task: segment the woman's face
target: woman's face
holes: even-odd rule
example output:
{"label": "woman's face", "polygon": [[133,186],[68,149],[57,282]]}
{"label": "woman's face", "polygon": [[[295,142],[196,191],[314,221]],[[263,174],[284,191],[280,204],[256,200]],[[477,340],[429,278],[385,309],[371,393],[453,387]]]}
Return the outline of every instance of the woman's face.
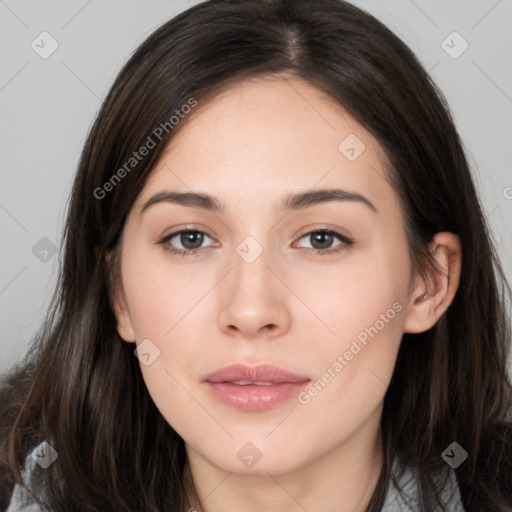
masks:
{"label": "woman's face", "polygon": [[[278,473],[300,468],[341,448],[375,441],[384,397],[392,374],[402,334],[406,331],[412,283],[403,219],[396,194],[386,181],[381,150],[372,135],[312,86],[295,78],[246,81],[229,89],[201,108],[197,107],[156,166],[129,215],[124,229],[121,265],[124,299],[115,299],[120,334],[127,342],[137,341],[142,374],[150,394],[161,414],[185,441],[189,452],[224,470],[242,473]],[[171,193],[207,195],[211,198],[177,202],[163,196],[144,207],[156,194]],[[249,368],[246,374],[241,370],[211,377],[218,369],[239,364]],[[273,365],[294,375],[279,372],[256,373],[252,366]],[[172,253],[171,248],[188,252],[184,255]],[[169,235],[187,229],[188,235]],[[343,200],[344,191],[355,196]]]}

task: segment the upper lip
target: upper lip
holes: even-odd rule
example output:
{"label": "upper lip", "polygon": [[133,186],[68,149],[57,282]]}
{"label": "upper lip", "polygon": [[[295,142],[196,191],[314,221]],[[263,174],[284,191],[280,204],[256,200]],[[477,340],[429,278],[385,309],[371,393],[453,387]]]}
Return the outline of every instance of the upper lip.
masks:
{"label": "upper lip", "polygon": [[311,380],[307,377],[298,375],[277,366],[268,364],[263,364],[255,366],[250,366],[243,364],[233,364],[224,367],[208,375],[204,380],[208,382],[231,382],[236,381],[259,382],[286,383],[294,383]]}

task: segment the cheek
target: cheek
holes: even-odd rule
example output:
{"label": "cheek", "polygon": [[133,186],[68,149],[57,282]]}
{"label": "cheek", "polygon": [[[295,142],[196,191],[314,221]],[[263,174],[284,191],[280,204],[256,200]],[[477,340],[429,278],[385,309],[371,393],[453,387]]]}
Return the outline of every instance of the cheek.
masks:
{"label": "cheek", "polygon": [[[331,326],[336,334],[322,340],[314,346],[309,347],[310,361],[315,370],[310,385],[297,397],[305,421],[316,423],[322,417],[322,437],[336,439],[347,438],[359,429],[378,408],[384,397],[394,369],[398,349],[400,344],[403,306],[398,300],[393,300],[394,294],[392,288],[376,288],[361,286],[347,287],[337,295],[337,313],[332,315]],[[318,442],[313,437],[307,441],[313,445]]]}
{"label": "cheek", "polygon": [[140,367],[145,382],[152,399],[168,421],[174,425],[180,418],[173,418],[173,411],[187,409],[189,418],[194,415],[197,405],[185,391],[182,386],[187,387],[187,374],[201,358],[205,358],[205,337],[200,335],[203,326],[207,323],[203,303],[206,294],[213,283],[198,278],[192,266],[178,265],[168,262],[164,256],[155,257],[157,251],[147,251],[133,247],[123,262],[123,280],[131,321],[138,344],[149,339],[153,345],[147,345],[151,354],[151,363],[146,365],[141,361]]}
{"label": "cheek", "polygon": [[137,340],[149,338],[159,345],[172,339],[176,330],[179,330],[189,313],[193,311],[207,290],[207,283],[197,278],[197,274],[191,266],[180,265],[169,261],[160,253],[161,249],[156,250],[152,247],[150,250],[136,249],[129,255],[123,263],[123,281],[128,303],[130,316]]}
{"label": "cheek", "polygon": [[329,273],[321,274],[314,272],[310,273],[302,279],[300,287],[295,287],[299,296],[308,298],[304,302],[325,326],[323,338],[332,339],[328,345],[343,349],[354,338],[362,332],[360,339],[364,342],[364,330],[377,323],[378,330],[384,332],[386,337],[392,334],[400,334],[400,315],[396,314],[405,307],[401,303],[406,284],[402,263],[394,256],[386,257],[380,254],[380,258],[369,256],[361,257],[357,255],[350,261],[343,262],[338,268],[331,268]]}
{"label": "cheek", "polygon": [[189,391],[192,378],[189,374],[198,360],[204,357],[204,341],[194,331],[202,313],[198,302],[205,293],[204,283],[198,283],[197,279],[158,264],[150,265],[138,265],[135,257],[131,262],[127,262],[126,269],[125,288],[129,303],[130,314],[138,345],[148,339],[155,345],[150,345],[151,362],[147,365],[140,361],[141,373],[148,391],[155,405],[166,420],[181,436],[186,435],[191,423],[204,421],[204,412],[199,408]]}
{"label": "cheek", "polygon": [[409,262],[406,244],[399,236],[390,241],[380,241],[373,250],[356,254],[328,276],[311,275],[304,283],[304,294],[308,289],[309,305],[331,332],[323,335],[309,350],[316,360],[318,385],[304,398],[304,402],[315,400],[319,408],[333,406],[341,413],[351,409],[356,416],[369,410],[382,399],[391,378],[402,336],[405,308],[404,299],[408,284]]}
{"label": "cheek", "polygon": [[[373,275],[367,271],[364,282],[342,286],[337,293],[332,292],[330,305],[325,304],[324,317],[333,333],[322,345],[322,361],[326,371],[337,361],[342,360],[343,370],[339,372],[351,387],[358,386],[365,387],[365,379],[378,385],[378,379],[372,376],[372,371],[385,382],[391,374],[402,334],[402,312],[404,307],[393,287],[382,282],[372,287],[371,277],[378,278],[379,274]],[[336,279],[329,284],[334,287]]]}

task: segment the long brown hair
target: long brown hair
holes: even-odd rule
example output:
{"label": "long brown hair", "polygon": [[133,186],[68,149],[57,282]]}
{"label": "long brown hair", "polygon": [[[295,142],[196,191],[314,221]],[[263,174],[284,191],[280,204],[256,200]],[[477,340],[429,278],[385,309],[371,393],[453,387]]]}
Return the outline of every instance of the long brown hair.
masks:
{"label": "long brown hair", "polygon": [[[391,477],[394,458],[419,469],[422,510],[431,511],[440,494],[431,475],[445,465],[440,453],[455,440],[470,456],[456,471],[466,511],[512,510],[512,428],[510,419],[512,388],[506,369],[512,334],[506,305],[511,293],[497,256],[462,145],[443,96],[409,48],[375,18],[342,0],[209,0],[184,11],[151,34],[130,57],[113,84],[85,141],[68,207],[58,284],[45,322],[22,362],[11,370],[0,394],[0,503],[6,504],[30,451],[45,438],[58,451],[59,459],[41,474],[41,487],[33,495],[50,511],[186,511],[184,473],[186,454],[183,441],[158,411],[146,389],[132,345],[120,339],[109,296],[109,280],[118,270],[116,257],[107,263],[106,254],[117,249],[125,219],[165,146],[193,115],[193,111],[172,127],[168,120],[193,98],[200,106],[228,85],[247,78],[288,72],[309,82],[337,101],[379,141],[387,157],[389,178],[399,196],[406,221],[405,227],[413,268],[423,275],[436,266],[427,246],[437,232],[450,231],[460,236],[463,252],[461,282],[451,305],[435,326],[422,334],[404,334],[392,380],[385,396],[381,426],[384,446],[384,465],[367,512],[381,511]],[[151,135],[154,146],[145,157],[127,169],[126,164]],[[124,166],[127,171],[120,180],[111,177]]]}

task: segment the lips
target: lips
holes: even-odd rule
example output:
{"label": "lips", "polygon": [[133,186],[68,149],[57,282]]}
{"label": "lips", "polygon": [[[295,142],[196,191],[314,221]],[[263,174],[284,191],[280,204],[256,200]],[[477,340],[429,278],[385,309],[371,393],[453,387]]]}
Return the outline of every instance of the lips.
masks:
{"label": "lips", "polygon": [[203,382],[210,394],[223,404],[228,406],[247,411],[255,411],[272,408],[296,396],[311,381],[308,377],[295,374],[289,371],[273,365],[248,366],[241,364],[235,364],[220,369],[207,376]]}

